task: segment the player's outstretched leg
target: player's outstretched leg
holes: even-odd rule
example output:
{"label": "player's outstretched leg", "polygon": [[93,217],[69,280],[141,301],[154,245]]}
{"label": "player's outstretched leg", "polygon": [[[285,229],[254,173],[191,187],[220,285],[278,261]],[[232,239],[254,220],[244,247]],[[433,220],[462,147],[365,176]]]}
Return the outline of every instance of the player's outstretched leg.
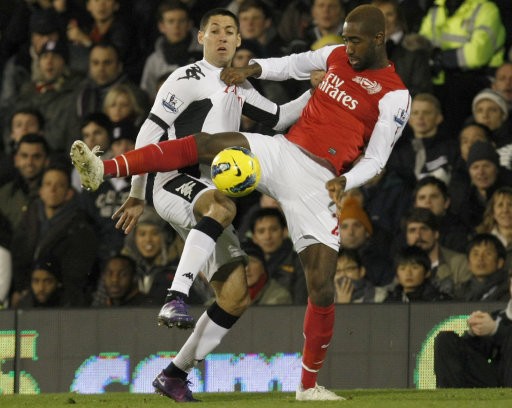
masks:
{"label": "player's outstretched leg", "polygon": [[96,155],[100,153],[99,146],[96,146],[91,150],[83,141],[77,140],[72,145],[70,152],[70,156],[73,164],[77,170],[80,176],[82,187],[91,191],[97,190],[103,181],[104,167],[102,160]]}
{"label": "player's outstretched leg", "polygon": [[190,381],[175,377],[167,377],[163,371],[154,379],[152,384],[155,389],[155,392],[168,397],[172,399],[177,402],[199,402],[200,400],[195,399],[192,394],[192,392],[189,387]]}
{"label": "player's outstretched leg", "polygon": [[175,327],[182,329],[191,329],[195,327],[195,321],[188,311],[189,307],[186,303],[185,299],[177,293],[170,290],[168,295],[166,298],[165,303],[158,314],[157,320],[159,326],[166,326],[170,328]]}

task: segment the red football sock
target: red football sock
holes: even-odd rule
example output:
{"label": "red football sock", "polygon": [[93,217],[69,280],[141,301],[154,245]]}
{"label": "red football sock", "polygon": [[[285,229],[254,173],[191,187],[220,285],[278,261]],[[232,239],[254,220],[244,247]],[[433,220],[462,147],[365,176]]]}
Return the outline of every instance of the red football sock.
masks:
{"label": "red football sock", "polygon": [[326,307],[315,306],[309,298],[304,321],[304,335],[305,339],[303,353],[301,382],[304,389],[313,388],[316,383],[318,372],[322,366],[326,355],[329,344],[333,334],[335,315],[335,309],[334,304]]}
{"label": "red football sock", "polygon": [[197,145],[194,136],[188,136],[183,138],[161,142],[156,144],[152,144],[133,150],[109,160],[104,160],[104,176],[122,177],[153,172],[162,172],[174,170],[193,165],[198,163]]}

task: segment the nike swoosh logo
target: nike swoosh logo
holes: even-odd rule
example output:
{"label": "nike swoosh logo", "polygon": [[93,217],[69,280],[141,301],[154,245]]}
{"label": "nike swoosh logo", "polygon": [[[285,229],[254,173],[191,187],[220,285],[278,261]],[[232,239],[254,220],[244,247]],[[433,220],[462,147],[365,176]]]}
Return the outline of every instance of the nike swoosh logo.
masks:
{"label": "nike swoosh logo", "polygon": [[237,170],[236,177],[240,177],[241,175],[241,171],[235,160],[233,158],[233,162]]}

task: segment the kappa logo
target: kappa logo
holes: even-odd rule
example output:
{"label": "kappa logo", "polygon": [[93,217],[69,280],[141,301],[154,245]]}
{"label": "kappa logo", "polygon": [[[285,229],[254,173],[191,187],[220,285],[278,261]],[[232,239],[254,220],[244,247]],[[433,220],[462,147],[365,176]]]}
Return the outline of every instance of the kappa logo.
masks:
{"label": "kappa logo", "polygon": [[193,281],[193,274],[189,272],[182,275],[182,276],[187,278],[192,281]]}
{"label": "kappa logo", "polygon": [[351,80],[357,83],[371,95],[371,94],[375,94],[381,91],[382,90],[382,86],[376,81],[372,81],[364,77],[358,76],[355,77]]}
{"label": "kappa logo", "polygon": [[205,77],[205,75],[197,64],[194,64],[187,68],[185,72],[185,76],[178,78],[177,80],[185,79],[189,80],[190,79],[194,79],[199,80],[202,78],[198,75],[202,75],[202,77]]}
{"label": "kappa logo", "polygon": [[162,105],[165,111],[169,112],[176,113],[178,112],[180,107],[183,105],[183,101],[177,98],[175,94],[168,93],[166,98],[162,100]]}
{"label": "kappa logo", "polygon": [[191,195],[195,186],[196,186],[196,182],[194,181],[190,181],[188,182],[183,184],[174,190],[177,192],[181,195],[186,198],[190,201],[191,199]]}

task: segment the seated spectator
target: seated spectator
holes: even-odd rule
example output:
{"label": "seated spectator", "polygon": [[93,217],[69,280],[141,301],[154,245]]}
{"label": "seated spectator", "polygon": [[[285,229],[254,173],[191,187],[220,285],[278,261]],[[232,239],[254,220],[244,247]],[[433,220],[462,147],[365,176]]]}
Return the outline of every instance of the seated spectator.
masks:
{"label": "seated spectator", "polygon": [[[255,212],[262,208],[280,208],[279,203],[274,198],[256,191],[246,197],[248,199],[237,199],[236,203],[237,207],[237,215],[233,223],[237,231],[240,242],[251,238],[250,223]],[[257,202],[253,203],[253,199],[257,197]],[[250,196],[256,196],[250,198]]]}
{"label": "seated spectator", "polygon": [[[181,253],[176,252],[176,247],[174,243],[169,244],[170,240],[167,224],[161,219],[152,207],[146,206],[135,228],[126,238],[122,254],[131,257],[137,264],[137,279],[139,291],[148,296],[153,304],[163,304],[168,289],[171,285],[175,273],[177,262]],[[209,300],[211,293],[205,290],[204,280],[201,273],[193,283],[189,296],[189,303],[194,304],[203,304]],[[181,240],[175,236],[175,239]]]}
{"label": "seated spectator", "polygon": [[298,254],[293,249],[292,243],[288,236],[288,231],[285,218],[281,210],[274,208],[261,208],[254,213],[251,219],[250,227],[252,242],[258,245],[263,251],[265,255],[266,266],[270,278],[275,280],[288,290],[292,295],[294,304],[306,304],[307,298],[307,293],[304,274]]}
{"label": "seated spectator", "polygon": [[311,24],[305,32],[305,40],[308,50],[314,42],[327,35],[333,34],[338,35],[342,32],[343,24],[345,17],[345,9],[341,0],[313,0],[312,5],[310,10],[311,14]]}
{"label": "seated spectator", "polygon": [[36,261],[31,271],[30,278],[30,288],[21,299],[17,307],[23,309],[41,307],[60,307],[67,306],[64,295],[62,283],[62,272],[59,260],[49,257]]}
{"label": "seated spectator", "polygon": [[506,249],[507,254],[504,268],[508,271],[508,275],[512,275],[512,187],[508,186],[504,186],[496,190],[491,197],[484,212],[483,221],[476,229],[476,233],[489,233],[494,235],[500,239]]}
{"label": "seated spectator", "polygon": [[142,76],[140,87],[152,97],[158,92],[157,81],[163,74],[174,71],[178,67],[186,65],[202,58],[202,47],[197,40],[197,29],[194,28],[189,9],[185,3],[175,0],[162,0],[157,9],[158,29],[161,35],[156,41],[154,47],[155,51],[146,59]]}
{"label": "seated spectator", "polygon": [[441,130],[440,126],[443,121],[440,102],[434,95],[423,93],[415,96],[412,101],[410,118],[408,124],[409,133],[406,131],[403,137],[399,139],[391,154],[388,168],[395,171],[406,180],[417,180],[430,175],[449,183],[451,175],[451,164],[455,161],[456,153],[456,146]]}
{"label": "seated spectator", "polygon": [[9,130],[6,134],[4,150],[0,149],[0,186],[15,178],[16,172],[14,162],[14,156],[17,144],[25,134],[34,133],[42,133],[44,128],[44,118],[41,113],[37,109],[27,108],[22,108],[15,111],[12,115],[9,122]]}
{"label": "seated spectator", "polygon": [[499,93],[504,97],[507,102],[509,113],[508,117],[509,123],[511,119],[512,103],[512,62],[506,60],[501,66],[496,69],[491,87],[495,91]]}
{"label": "seated spectator", "polygon": [[360,201],[354,197],[347,197],[344,201],[343,206],[339,215],[339,230],[341,247],[343,248],[355,250],[359,253],[366,271],[366,277],[373,284],[377,286],[383,286],[388,284],[393,280],[394,276],[392,269],[393,262],[389,254],[391,238],[387,232],[381,229],[375,229],[370,220],[366,212],[361,205]]}
{"label": "seated spectator", "polygon": [[405,242],[407,246],[416,246],[424,250],[429,256],[431,268],[430,273],[431,282],[442,292],[453,296],[455,288],[459,285],[468,280],[471,276],[468,270],[466,257],[462,254],[444,247],[440,243],[439,220],[432,211],[426,208],[412,208],[403,220],[403,230],[405,234]]}
{"label": "seated spectator", "polygon": [[109,89],[106,94],[103,105],[103,111],[115,126],[124,122],[128,122],[139,128],[144,119],[145,113],[142,107],[138,103],[136,96],[131,88],[125,84],[118,84]]}
{"label": "seated spectator", "polygon": [[16,148],[14,156],[14,163],[16,170],[14,178],[9,182],[0,187],[0,211],[8,220],[12,231],[16,231],[24,213],[31,202],[37,198],[42,175],[45,168],[49,163],[50,149],[46,140],[42,135],[30,133],[22,137]]}
{"label": "seated spectator", "polygon": [[[495,311],[491,313],[483,312],[479,310],[473,311],[468,319],[468,330],[461,336],[452,331],[443,331],[438,334],[434,342],[434,369],[436,377],[437,388],[474,388],[497,387],[512,387],[512,368],[511,364],[512,348],[512,300],[509,301],[505,309]],[[509,300],[512,293],[512,281],[509,285]]]}
{"label": "seated spectator", "polygon": [[504,246],[498,238],[492,234],[482,233],[474,236],[469,243],[467,251],[468,268],[472,275],[471,279],[465,282],[455,289],[455,299],[466,301],[500,301],[508,299],[508,288],[509,284],[507,271],[504,268],[506,253]]}
{"label": "seated spectator", "polygon": [[92,306],[120,307],[121,306],[137,306],[150,304],[149,299],[139,291],[136,274],[136,265],[133,259],[124,255],[115,255],[107,260],[101,274],[101,278],[105,291],[104,303],[100,305],[96,304]]}
{"label": "seated spectator", "polygon": [[357,251],[349,249],[341,249],[338,256],[337,263],[337,267],[335,277],[335,302],[339,304],[358,303],[378,303],[383,302],[386,297],[387,293],[386,289],[382,287],[376,287],[370,281],[365,278],[366,272],[361,259]]}
{"label": "seated spectator", "polygon": [[11,249],[12,232],[8,220],[4,217],[0,210],[0,310],[7,307],[9,302],[9,294],[11,286],[12,276],[12,261],[10,247]]}
{"label": "seated spectator", "polygon": [[500,165],[512,170],[512,125],[507,121],[509,110],[506,99],[502,95],[502,94],[491,89],[484,89],[475,96],[472,103],[473,118],[475,122],[485,125],[490,129],[492,141],[500,157]]}
{"label": "seated spectator", "polygon": [[446,184],[442,181],[432,176],[428,176],[418,181],[415,189],[413,193],[413,207],[426,208],[433,212],[438,219],[439,233],[439,241],[442,246],[461,253],[465,252],[467,243],[471,230],[465,225],[457,214],[452,211],[450,206],[451,201]]}
{"label": "seated spectator", "polygon": [[96,255],[97,248],[96,235],[86,216],[78,207],[75,192],[71,187],[69,173],[64,169],[57,167],[48,167],[43,175],[39,192],[39,198],[33,201],[24,214],[21,224],[14,232],[12,248],[13,266],[13,285],[12,306],[16,307],[17,301],[22,293],[28,290],[30,286],[30,273],[33,262],[37,259],[51,255],[61,267],[64,292],[64,302],[72,306],[85,306],[86,302],[86,292],[88,280]]}
{"label": "seated spectator", "polygon": [[292,297],[289,291],[275,280],[269,277],[266,265],[265,256],[262,249],[257,245],[250,241],[243,242],[241,248],[247,253],[249,259],[246,268],[246,274],[248,287],[252,305],[277,305],[292,304]]}
{"label": "seated spectator", "polygon": [[430,277],[431,265],[429,256],[424,250],[416,246],[408,246],[398,253],[396,259],[396,274],[398,283],[387,295],[385,302],[400,302],[404,303],[417,302],[424,302],[450,300],[452,297],[438,290],[431,281]]}

